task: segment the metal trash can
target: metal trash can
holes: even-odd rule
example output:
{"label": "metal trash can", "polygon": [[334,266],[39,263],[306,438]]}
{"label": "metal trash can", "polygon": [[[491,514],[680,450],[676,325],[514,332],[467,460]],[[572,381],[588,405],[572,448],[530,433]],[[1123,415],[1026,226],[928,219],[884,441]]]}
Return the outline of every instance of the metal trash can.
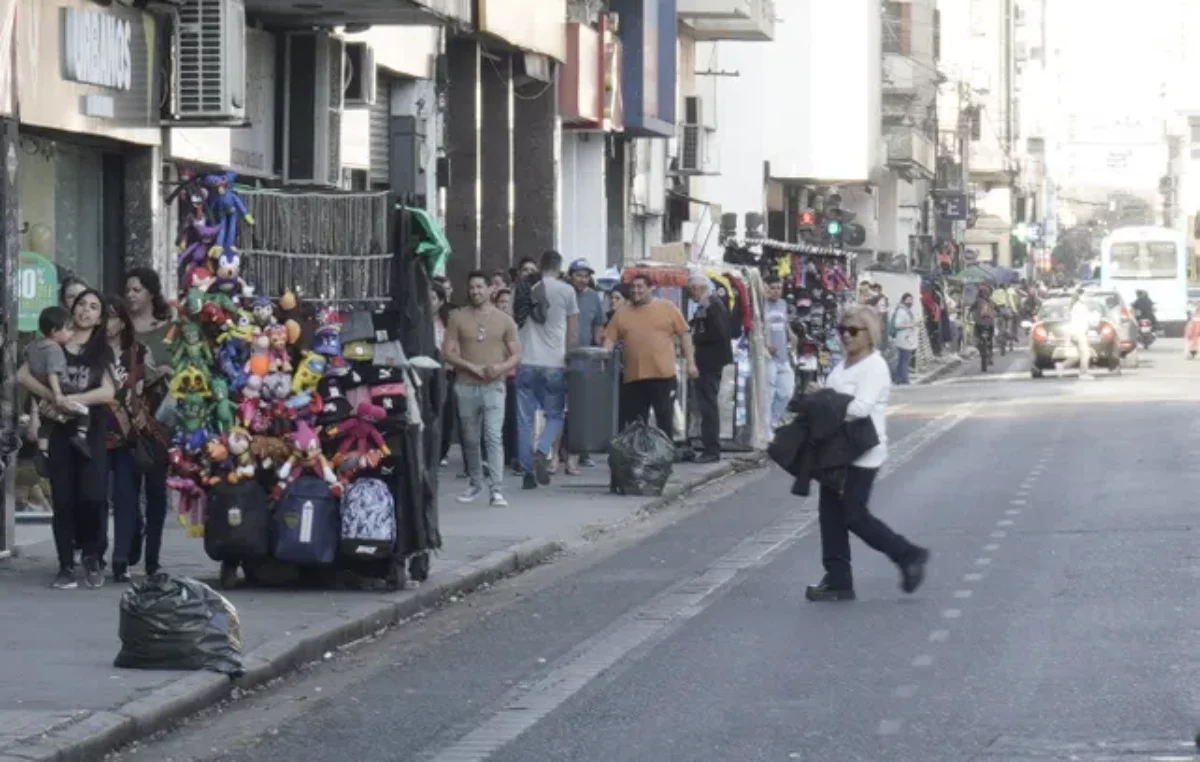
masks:
{"label": "metal trash can", "polygon": [[566,428],[566,447],[570,453],[580,454],[607,452],[611,441],[618,432],[621,357],[618,349],[608,353],[601,347],[580,347],[568,351],[566,358],[567,412],[569,422]]}

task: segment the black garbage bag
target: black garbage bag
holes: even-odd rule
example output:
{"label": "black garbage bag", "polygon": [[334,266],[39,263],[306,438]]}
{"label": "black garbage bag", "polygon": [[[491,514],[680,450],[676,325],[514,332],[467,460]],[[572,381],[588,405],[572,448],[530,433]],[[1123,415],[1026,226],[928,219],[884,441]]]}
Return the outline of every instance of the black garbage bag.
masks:
{"label": "black garbage bag", "polygon": [[156,574],[126,591],[121,597],[119,632],[122,646],[114,662],[115,667],[157,670],[207,670],[236,676],[243,673],[239,618],[233,605],[209,586],[190,578]]}
{"label": "black garbage bag", "polygon": [[656,496],[661,495],[672,473],[676,454],[675,445],[663,431],[642,421],[635,421],[627,426],[611,443],[609,457],[611,491],[624,495]]}

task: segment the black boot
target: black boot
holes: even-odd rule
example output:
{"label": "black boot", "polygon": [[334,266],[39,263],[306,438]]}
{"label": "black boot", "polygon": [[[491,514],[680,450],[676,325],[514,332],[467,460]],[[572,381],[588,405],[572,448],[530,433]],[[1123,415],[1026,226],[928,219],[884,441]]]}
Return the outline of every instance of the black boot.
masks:
{"label": "black boot", "polygon": [[835,602],[855,600],[856,596],[852,585],[833,585],[826,576],[817,585],[809,585],[806,589],[806,599],[811,602]]}
{"label": "black boot", "polygon": [[910,559],[899,564],[901,575],[901,588],[905,593],[912,594],[921,586],[926,575],[926,567],[931,555],[930,551],[919,547]]}

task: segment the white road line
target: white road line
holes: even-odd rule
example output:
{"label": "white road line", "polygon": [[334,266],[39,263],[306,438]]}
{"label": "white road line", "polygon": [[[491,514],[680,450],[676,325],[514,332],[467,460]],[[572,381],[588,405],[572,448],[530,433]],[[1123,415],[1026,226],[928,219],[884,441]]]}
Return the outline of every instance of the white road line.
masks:
{"label": "white road line", "polygon": [[973,596],[973,591],[968,589],[962,589],[954,591],[954,597],[958,599],[967,599]]}
{"label": "white road line", "polygon": [[990,533],[990,537],[996,539],[1002,539],[1007,537],[1007,532],[1003,530],[998,530]]}
{"label": "white road line", "polygon": [[963,580],[966,582],[977,582],[982,580],[984,576],[983,573],[973,572],[964,574]]}
{"label": "white road line", "polygon": [[996,525],[1000,527],[1006,527],[1011,526],[1015,523],[1011,520],[1006,519],[1002,520],[996,522]]}
{"label": "white road line", "polygon": [[913,667],[920,668],[927,668],[933,665],[934,658],[932,655],[926,654],[915,657],[911,663]]}
{"label": "white road line", "polygon": [[1019,498],[1010,500],[1011,505],[1023,506],[1027,504],[1027,500]]}
{"label": "white road line", "polygon": [[[816,521],[810,513],[797,511],[782,520],[750,536],[697,575],[678,582],[612,623],[609,627],[580,644],[535,685],[512,690],[502,699],[501,708],[486,717],[478,727],[450,745],[426,750],[417,758],[429,762],[483,762],[533,727],[595,679],[636,650],[654,644],[716,602],[720,595],[744,578],[746,572],[761,567],[805,536]],[[878,478],[886,478],[968,417],[978,404],[971,402],[957,405],[900,441]]]}
{"label": "white road line", "polygon": [[1012,516],[1016,516],[1021,514],[1021,510],[1017,509],[1009,509],[1005,511],[1005,515]]}
{"label": "white road line", "polygon": [[961,618],[962,614],[962,609],[950,608],[952,609],[947,609],[942,612],[942,618],[950,620],[957,619]]}
{"label": "white road line", "polygon": [[980,557],[975,560],[975,564],[978,566],[986,566],[992,564],[992,559],[988,557]]}
{"label": "white road line", "polygon": [[930,643],[936,643],[945,642],[949,639],[950,631],[946,629],[939,629],[931,632],[931,633],[928,639]]}
{"label": "white road line", "polygon": [[886,719],[881,721],[880,722],[876,732],[880,735],[893,735],[897,733],[902,729],[903,725],[902,721]]}
{"label": "white road line", "polygon": [[911,698],[918,692],[918,686],[914,684],[900,685],[893,692],[893,697],[898,698]]}
{"label": "white road line", "polygon": [[999,550],[999,544],[995,543],[989,543],[983,547],[983,550],[989,552],[994,552]]}

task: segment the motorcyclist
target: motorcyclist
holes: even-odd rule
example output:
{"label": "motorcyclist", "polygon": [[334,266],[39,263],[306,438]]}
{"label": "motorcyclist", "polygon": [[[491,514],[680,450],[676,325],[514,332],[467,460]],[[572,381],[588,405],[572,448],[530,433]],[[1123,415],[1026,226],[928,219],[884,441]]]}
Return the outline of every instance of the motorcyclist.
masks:
{"label": "motorcyclist", "polygon": [[1154,310],[1154,304],[1146,291],[1138,289],[1136,293],[1136,298],[1132,305],[1135,315],[1139,319],[1146,319],[1150,321],[1152,329],[1157,330],[1158,326],[1157,319]]}
{"label": "motorcyclist", "polygon": [[985,336],[994,337],[997,310],[987,286],[980,286],[975,301],[969,310],[975,327],[975,337],[977,344],[981,344]]}
{"label": "motorcyclist", "polygon": [[1003,332],[1015,338],[1016,334],[1014,327],[1014,319],[1017,304],[1011,288],[999,284],[992,293],[991,298],[993,304],[996,308],[997,319],[996,324]]}

